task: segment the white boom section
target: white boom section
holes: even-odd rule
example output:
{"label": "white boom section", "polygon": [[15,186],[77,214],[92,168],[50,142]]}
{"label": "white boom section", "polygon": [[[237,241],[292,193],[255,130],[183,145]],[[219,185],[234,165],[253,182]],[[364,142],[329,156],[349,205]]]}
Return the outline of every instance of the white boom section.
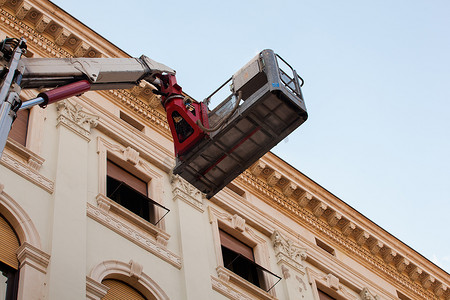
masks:
{"label": "white boom section", "polygon": [[87,79],[92,83],[91,90],[99,90],[123,88],[130,88],[136,85],[138,81],[144,79],[152,83],[156,80],[155,75],[160,74],[175,74],[174,70],[145,56],[138,58],[28,58],[22,57],[21,62],[25,68],[21,84],[22,88],[49,88],[67,84],[67,83],[83,79]]}

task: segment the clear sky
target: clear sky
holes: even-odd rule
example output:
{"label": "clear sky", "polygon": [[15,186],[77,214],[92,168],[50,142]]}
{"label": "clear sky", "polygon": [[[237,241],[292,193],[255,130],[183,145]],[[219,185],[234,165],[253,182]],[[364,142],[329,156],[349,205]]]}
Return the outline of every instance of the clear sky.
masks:
{"label": "clear sky", "polygon": [[53,2],[132,56],[144,54],[177,70],[178,82],[188,94],[201,101],[261,50],[270,47],[291,64],[305,80],[303,91],[309,114],[308,121],[277,146],[273,152],[399,239],[450,273],[450,84],[450,1],[386,0],[370,1],[352,0],[230,1],[158,1],[54,0]]}

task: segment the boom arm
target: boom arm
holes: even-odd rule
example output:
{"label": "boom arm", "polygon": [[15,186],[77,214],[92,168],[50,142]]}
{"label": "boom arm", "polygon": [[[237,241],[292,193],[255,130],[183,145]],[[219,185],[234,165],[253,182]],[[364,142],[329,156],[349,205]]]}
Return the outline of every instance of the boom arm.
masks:
{"label": "boom arm", "polygon": [[[51,103],[92,90],[126,89],[135,86],[143,79],[155,85],[155,89],[161,89],[160,83],[164,81],[172,81],[176,83],[174,70],[143,55],[139,58],[28,58],[23,56],[26,52],[26,41],[22,39],[8,39],[0,42],[0,77],[1,81],[0,98],[0,157],[3,151],[12,124],[18,110],[31,107],[38,104],[43,107]],[[21,89],[27,88],[53,88],[55,89],[40,93],[37,98],[22,103],[19,96]],[[181,96],[181,87],[162,93],[162,97],[164,104],[167,98]]]}

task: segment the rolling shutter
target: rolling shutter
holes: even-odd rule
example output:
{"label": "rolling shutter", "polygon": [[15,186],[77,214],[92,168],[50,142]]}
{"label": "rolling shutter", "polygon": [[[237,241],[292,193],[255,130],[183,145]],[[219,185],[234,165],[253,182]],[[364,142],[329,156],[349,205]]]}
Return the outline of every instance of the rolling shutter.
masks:
{"label": "rolling shutter", "polygon": [[107,279],[102,281],[102,284],[109,287],[107,294],[101,300],[125,300],[123,299],[130,300],[146,300],[146,298],[139,292],[135,289],[129,285],[121,281],[113,279]]}
{"label": "rolling shutter", "polygon": [[27,109],[23,109],[25,110],[21,110],[17,113],[17,117],[13,123],[9,135],[9,137],[24,146],[26,145],[27,132],[29,116],[29,110]]}
{"label": "rolling shutter", "polygon": [[255,261],[253,253],[253,249],[249,246],[240,241],[222,230],[219,230],[220,235],[221,245],[245,257],[254,262]]}
{"label": "rolling shutter", "polygon": [[121,181],[128,185],[137,191],[147,196],[148,195],[147,188],[147,183],[130,173],[126,171],[122,168],[109,160],[107,162],[107,175],[119,181]]}
{"label": "rolling shutter", "polygon": [[17,251],[19,247],[19,241],[14,231],[7,221],[0,214],[0,261],[4,263],[17,270],[19,265],[17,257]]}

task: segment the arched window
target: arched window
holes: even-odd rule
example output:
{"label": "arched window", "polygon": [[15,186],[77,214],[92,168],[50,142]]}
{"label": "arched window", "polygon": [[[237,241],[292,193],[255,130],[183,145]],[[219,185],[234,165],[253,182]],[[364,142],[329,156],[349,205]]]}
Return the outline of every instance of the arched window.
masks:
{"label": "arched window", "polygon": [[120,300],[124,299],[131,300],[146,300],[148,299],[144,296],[137,290],[131,286],[124,282],[119,280],[113,279],[107,279],[102,281],[102,284],[110,288],[107,293],[101,300]]}
{"label": "arched window", "polygon": [[18,272],[19,262],[16,254],[19,247],[19,241],[16,234],[13,229],[4,217],[0,214],[0,269],[1,273],[0,278],[0,299],[12,300],[17,298],[18,278]]}

